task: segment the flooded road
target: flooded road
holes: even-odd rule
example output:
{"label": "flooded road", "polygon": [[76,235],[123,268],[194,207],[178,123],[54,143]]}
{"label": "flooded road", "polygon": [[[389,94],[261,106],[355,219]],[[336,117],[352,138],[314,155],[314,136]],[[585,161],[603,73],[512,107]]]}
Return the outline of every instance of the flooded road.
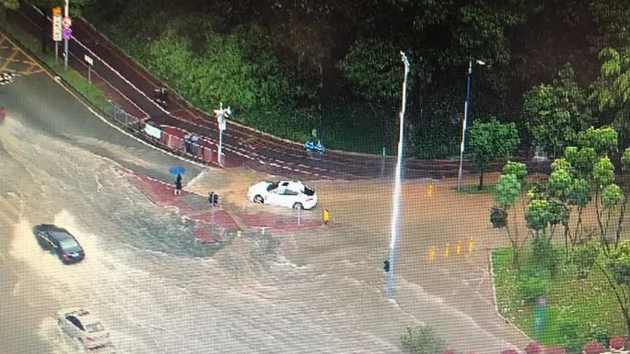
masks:
{"label": "flooded road", "polygon": [[[129,184],[125,171],[115,163],[59,140],[42,135],[36,137],[29,128],[10,120],[2,128],[2,180],[11,182],[3,185],[2,258],[14,277],[1,292],[6,295],[13,286],[13,302],[27,298],[30,308],[20,308],[21,315],[41,321],[14,329],[13,334],[25,338],[35,335],[46,345],[40,352],[65,353],[76,351],[78,347],[59,332],[53,313],[62,308],[83,307],[98,315],[110,330],[117,351],[123,353],[253,353],[293,353],[297,352],[326,353],[354,352],[361,347],[379,352],[398,352],[398,330],[385,337],[375,323],[387,316],[389,305],[380,299],[378,285],[373,283],[371,300],[357,302],[365,291],[364,284],[349,278],[346,285],[310,266],[297,266],[282,258],[278,239],[245,233],[222,250],[195,242],[190,229],[177,215],[156,207]],[[31,232],[32,225],[50,222],[70,230],[86,250],[86,259],[78,264],[64,267],[53,254],[42,251]],[[369,308],[374,321],[367,321],[360,312],[352,311],[358,306]],[[344,296],[336,296],[340,285],[346,289]],[[18,209],[18,214],[6,212]]]}
{"label": "flooded road", "polygon": [[[311,182],[320,192],[321,207],[332,208],[332,225],[316,231],[276,233],[247,230],[221,247],[196,243],[191,225],[175,212],[153,205],[130,181],[130,169],[170,183],[169,166],[184,165],[187,170],[184,181],[188,189],[218,190],[231,208],[247,208],[243,192],[253,180],[267,178],[250,172],[209,171],[154,150],[103,124],[81,107],[68,108],[63,114],[50,109],[59,100],[71,101],[48,81],[27,77],[8,92],[10,116],[0,128],[0,307],[4,315],[0,323],[0,347],[3,353],[80,353],[82,348],[60,332],[54,316],[60,309],[82,307],[100,317],[111,334],[115,353],[400,353],[400,337],[407,326],[425,323],[437,327],[441,335],[456,349],[492,354],[516,344],[522,348],[525,340],[493,317],[488,273],[483,252],[427,264],[426,253],[431,248],[493,231],[485,221],[488,198],[482,199],[478,212],[453,213],[456,201],[437,188],[432,202],[421,196],[428,182],[419,181],[405,186],[405,208],[398,276],[397,303],[386,301],[381,264],[387,253],[391,184],[380,181],[344,182]],[[77,265],[63,266],[55,256],[40,249],[30,229],[40,223],[53,223],[72,232],[86,251],[86,259]],[[25,103],[22,96],[40,90],[47,99]],[[304,217],[317,218],[321,210],[317,209]],[[42,117],[48,112],[54,116],[54,124]]]}

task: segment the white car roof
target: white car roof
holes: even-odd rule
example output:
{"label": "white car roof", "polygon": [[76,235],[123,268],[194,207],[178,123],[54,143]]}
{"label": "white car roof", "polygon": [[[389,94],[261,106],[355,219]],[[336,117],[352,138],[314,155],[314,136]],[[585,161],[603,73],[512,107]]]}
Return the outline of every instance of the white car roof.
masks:
{"label": "white car roof", "polygon": [[93,315],[88,311],[83,309],[69,309],[65,310],[58,311],[58,315],[63,317],[70,316],[74,316],[80,319],[81,322],[85,324],[96,323],[101,322],[98,318]]}

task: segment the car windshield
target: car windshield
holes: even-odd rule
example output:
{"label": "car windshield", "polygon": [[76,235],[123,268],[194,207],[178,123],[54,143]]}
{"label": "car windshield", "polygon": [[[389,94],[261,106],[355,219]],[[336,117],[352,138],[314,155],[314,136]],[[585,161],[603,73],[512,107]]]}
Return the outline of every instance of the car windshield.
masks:
{"label": "car windshield", "polygon": [[56,233],[55,235],[57,240],[58,240],[60,246],[64,251],[69,253],[73,253],[81,251],[81,248],[75,240],[71,237],[66,234],[62,233]]}
{"label": "car windshield", "polygon": [[276,182],[272,183],[270,183],[267,187],[267,191],[271,191],[277,188],[278,187],[278,183]]}
{"label": "car windshield", "polygon": [[92,323],[85,325],[87,332],[91,333],[103,331],[104,329],[104,328],[100,322],[95,322],[97,323]]}
{"label": "car windshield", "polygon": [[313,196],[315,192],[314,190],[310,188],[305,185],[304,185],[303,189],[303,193],[308,196]]}

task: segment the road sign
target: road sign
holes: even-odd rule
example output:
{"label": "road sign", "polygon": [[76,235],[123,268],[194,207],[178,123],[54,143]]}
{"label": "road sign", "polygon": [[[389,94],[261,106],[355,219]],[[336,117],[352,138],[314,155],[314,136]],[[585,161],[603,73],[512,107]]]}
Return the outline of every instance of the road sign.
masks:
{"label": "road sign", "polygon": [[70,17],[64,17],[62,23],[62,24],[64,28],[70,28],[72,24],[72,21]]}
{"label": "road sign", "polygon": [[63,39],[67,40],[71,39],[72,35],[72,30],[69,28],[64,28],[62,32],[63,36]]}
{"label": "road sign", "polygon": [[226,130],[227,123],[226,125],[227,120],[221,120],[223,121],[219,122],[219,129],[222,131]]}
{"label": "road sign", "polygon": [[87,55],[84,55],[84,59],[91,67],[93,64],[93,59]]}
{"label": "road sign", "polygon": [[62,39],[62,23],[61,8],[59,7],[54,7],[53,10],[53,17],[52,26],[53,40],[56,41],[61,41]]}

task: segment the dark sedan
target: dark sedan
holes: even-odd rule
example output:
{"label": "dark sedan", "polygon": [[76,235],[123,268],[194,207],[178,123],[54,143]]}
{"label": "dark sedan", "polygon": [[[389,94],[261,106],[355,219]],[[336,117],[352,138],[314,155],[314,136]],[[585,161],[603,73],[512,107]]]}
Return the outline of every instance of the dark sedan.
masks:
{"label": "dark sedan", "polygon": [[33,232],[37,238],[39,244],[45,249],[57,254],[61,261],[65,264],[71,264],[79,262],[83,260],[85,256],[84,251],[76,239],[66,229],[58,227],[54,225],[46,224],[41,224],[33,228]]}

